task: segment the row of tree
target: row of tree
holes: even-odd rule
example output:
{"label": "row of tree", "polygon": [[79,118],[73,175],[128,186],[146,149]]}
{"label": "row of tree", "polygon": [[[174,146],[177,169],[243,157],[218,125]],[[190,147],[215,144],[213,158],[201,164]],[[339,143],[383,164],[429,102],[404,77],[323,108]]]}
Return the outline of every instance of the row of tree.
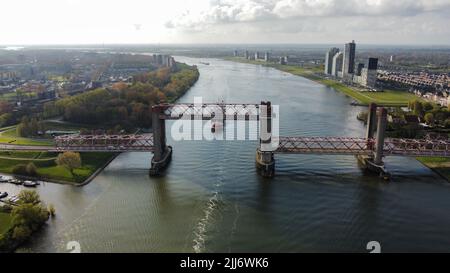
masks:
{"label": "row of tree", "polygon": [[408,107],[412,112],[423,120],[426,124],[433,126],[437,125],[442,126],[446,128],[450,128],[450,111],[448,107],[444,107],[428,102],[424,102],[417,100],[413,100],[408,103]]}
{"label": "row of tree", "polygon": [[133,84],[118,83],[107,89],[99,89],[91,91],[54,102],[49,103],[44,106],[44,117],[63,115],[65,120],[78,123],[89,124],[118,125],[124,128],[131,128],[135,127],[148,128],[151,126],[151,107],[163,101],[174,101],[191,87],[197,80],[199,76],[198,69],[194,66],[180,65],[177,71],[172,71],[168,68],[164,68],[148,73],[135,76]]}
{"label": "row of tree", "polygon": [[16,130],[18,136],[25,137],[31,137],[41,135],[45,132],[45,125],[43,121],[38,119],[34,117],[30,119],[26,116],[24,116],[19,124],[17,125]]}

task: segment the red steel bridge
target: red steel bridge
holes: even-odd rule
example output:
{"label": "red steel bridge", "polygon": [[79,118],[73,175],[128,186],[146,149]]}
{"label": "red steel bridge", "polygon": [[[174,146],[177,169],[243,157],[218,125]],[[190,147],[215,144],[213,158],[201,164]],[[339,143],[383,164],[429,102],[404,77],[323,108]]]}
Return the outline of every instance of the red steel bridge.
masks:
{"label": "red steel bridge", "polygon": [[[195,119],[210,120],[218,117],[229,120],[259,120],[260,130],[267,129],[268,135],[263,139],[260,131],[260,145],[257,149],[256,156],[256,165],[261,175],[269,177],[273,176],[275,171],[275,163],[274,154],[315,154],[338,155],[353,155],[358,157],[368,169],[384,175],[384,165],[381,159],[385,156],[431,156],[450,157],[450,140],[443,140],[384,138],[387,112],[384,108],[378,108],[373,103],[369,108],[368,123],[366,137],[362,138],[348,137],[322,137],[276,136],[272,135],[272,107],[270,102],[261,102],[261,104],[203,104],[197,107],[193,104],[161,104],[153,107],[153,134],[129,135],[65,135],[55,137],[53,145],[49,146],[28,146],[8,144],[0,144],[0,150],[13,151],[40,151],[61,152],[65,151],[88,152],[150,152],[154,154],[150,170],[150,175],[159,175],[171,160],[172,148],[166,144],[165,120],[184,119]],[[263,143],[277,143],[275,148],[271,150],[263,149]]]}

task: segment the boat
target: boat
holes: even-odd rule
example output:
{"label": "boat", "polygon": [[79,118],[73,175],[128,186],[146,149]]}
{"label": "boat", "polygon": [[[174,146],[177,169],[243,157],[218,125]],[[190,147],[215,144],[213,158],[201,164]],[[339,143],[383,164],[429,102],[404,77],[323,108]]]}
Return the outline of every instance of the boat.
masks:
{"label": "boat", "polygon": [[200,64],[206,65],[210,65],[210,63],[206,62],[200,62]]}
{"label": "boat", "polygon": [[16,185],[22,185],[23,183],[23,181],[16,179],[10,179],[9,182]]}
{"label": "boat", "polygon": [[23,186],[28,187],[35,187],[39,184],[33,181],[28,180],[23,182]]}
{"label": "boat", "polygon": [[0,192],[0,199],[2,199],[8,196],[8,193],[6,192]]}

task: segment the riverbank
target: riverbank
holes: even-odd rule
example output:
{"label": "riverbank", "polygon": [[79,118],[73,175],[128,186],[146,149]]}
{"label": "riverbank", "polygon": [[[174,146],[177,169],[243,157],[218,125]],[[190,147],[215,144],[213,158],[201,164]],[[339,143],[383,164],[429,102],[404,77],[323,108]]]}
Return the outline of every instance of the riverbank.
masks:
{"label": "riverbank", "polygon": [[[8,151],[0,151],[0,173],[17,177],[18,178],[28,180],[41,179],[50,182],[62,184],[81,185],[92,179],[92,177],[99,169],[103,169],[105,164],[111,162],[117,155],[117,153],[81,153],[82,165],[78,168],[71,172],[65,168],[57,165],[55,161],[59,153],[43,152],[34,152],[20,151],[16,152]],[[50,136],[43,136],[39,138],[27,138],[18,136],[15,125],[4,128],[0,128],[0,143],[20,145],[42,145],[49,146],[54,145]],[[47,130],[54,131],[69,131],[78,132],[83,129],[93,129],[89,126],[64,122],[46,121],[43,123]],[[14,173],[14,168],[19,165],[27,165],[31,163],[36,167],[36,175],[30,175]]]}
{"label": "riverbank", "polygon": [[291,65],[281,65],[276,63],[270,62],[252,60],[248,60],[238,57],[231,57],[227,58],[223,58],[226,60],[250,64],[260,65],[277,69],[284,72],[303,77],[322,84],[343,93],[357,101],[361,105],[366,106],[373,102],[381,106],[394,107],[403,107],[407,106],[409,101],[414,100],[422,100],[415,95],[404,91],[392,90],[386,90],[379,92],[374,92],[362,91],[354,87],[351,87],[333,79],[323,77],[321,74],[323,70],[323,66],[307,66],[303,67]]}
{"label": "riverbank", "polygon": [[450,182],[450,160],[449,158],[439,157],[417,157],[419,158],[415,158],[425,166],[432,170],[443,178]]}

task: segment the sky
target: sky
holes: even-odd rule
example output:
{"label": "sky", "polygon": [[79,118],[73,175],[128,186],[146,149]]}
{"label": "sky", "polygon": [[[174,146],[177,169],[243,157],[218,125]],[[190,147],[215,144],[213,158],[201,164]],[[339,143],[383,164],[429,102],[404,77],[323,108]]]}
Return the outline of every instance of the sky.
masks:
{"label": "sky", "polygon": [[273,43],[312,44],[339,44],[352,40],[365,44],[450,45],[450,0],[206,0],[19,0],[2,0],[0,6],[2,11],[0,18],[0,45],[54,44],[170,44],[174,43],[189,44],[240,44],[269,44]]}

